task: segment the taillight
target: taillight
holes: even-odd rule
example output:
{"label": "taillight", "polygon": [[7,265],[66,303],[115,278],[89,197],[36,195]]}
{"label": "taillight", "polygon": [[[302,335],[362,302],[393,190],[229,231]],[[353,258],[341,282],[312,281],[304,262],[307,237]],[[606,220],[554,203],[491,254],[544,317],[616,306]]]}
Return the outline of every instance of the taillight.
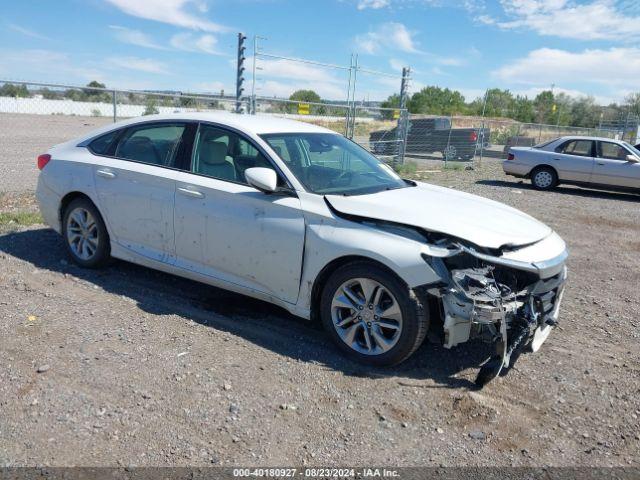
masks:
{"label": "taillight", "polygon": [[507,159],[508,160],[513,160],[515,159],[515,155],[513,153],[509,153]]}
{"label": "taillight", "polygon": [[37,166],[39,170],[42,170],[47,164],[51,159],[51,155],[49,154],[43,154],[38,156],[37,161]]}
{"label": "taillight", "polygon": [[474,142],[477,141],[478,137],[477,132],[473,131],[470,136],[470,140]]}

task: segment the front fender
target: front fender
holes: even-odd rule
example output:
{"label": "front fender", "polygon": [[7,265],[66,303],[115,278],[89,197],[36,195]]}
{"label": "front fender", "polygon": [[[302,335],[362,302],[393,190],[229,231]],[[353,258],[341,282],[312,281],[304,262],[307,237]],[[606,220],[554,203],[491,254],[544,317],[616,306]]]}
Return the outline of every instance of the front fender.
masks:
{"label": "front fender", "polygon": [[303,272],[298,307],[310,312],[313,287],[318,276],[325,266],[336,260],[346,257],[362,257],[381,263],[395,273],[411,288],[440,281],[441,277],[420,257],[424,250],[424,245],[418,241],[362,224],[337,218],[332,221],[308,222],[307,226],[303,264]]}

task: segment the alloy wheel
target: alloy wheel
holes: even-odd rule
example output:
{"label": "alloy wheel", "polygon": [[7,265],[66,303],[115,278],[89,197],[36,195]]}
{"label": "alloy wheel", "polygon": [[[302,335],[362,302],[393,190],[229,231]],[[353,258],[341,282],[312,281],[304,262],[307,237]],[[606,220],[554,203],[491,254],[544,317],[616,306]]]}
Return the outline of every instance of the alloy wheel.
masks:
{"label": "alloy wheel", "polygon": [[67,226],[67,240],[72,252],[80,259],[85,261],[89,260],[95,255],[98,248],[99,239],[97,223],[91,213],[86,209],[81,207],[77,207],[68,215]]}
{"label": "alloy wheel", "polygon": [[391,292],[380,283],[374,280],[366,278],[354,278],[342,284],[334,294],[331,306],[332,323],[341,340],[352,349],[362,354],[369,355],[380,355],[392,349],[398,341],[402,330],[402,313],[398,302]]}

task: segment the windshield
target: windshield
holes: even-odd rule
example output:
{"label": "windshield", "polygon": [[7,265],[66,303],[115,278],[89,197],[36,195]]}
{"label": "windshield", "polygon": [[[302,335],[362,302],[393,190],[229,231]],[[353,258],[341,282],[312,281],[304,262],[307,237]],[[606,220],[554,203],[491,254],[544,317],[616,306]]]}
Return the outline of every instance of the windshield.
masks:
{"label": "windshield", "polygon": [[624,146],[625,146],[632,152],[637,156],[640,157],[640,150],[639,150],[633,146],[626,142],[622,142]]}
{"label": "windshield", "polygon": [[339,134],[323,133],[283,133],[279,134],[266,134],[261,136],[287,165],[291,171],[308,191],[318,194],[358,195],[406,187],[408,186],[392,169],[358,145]]}

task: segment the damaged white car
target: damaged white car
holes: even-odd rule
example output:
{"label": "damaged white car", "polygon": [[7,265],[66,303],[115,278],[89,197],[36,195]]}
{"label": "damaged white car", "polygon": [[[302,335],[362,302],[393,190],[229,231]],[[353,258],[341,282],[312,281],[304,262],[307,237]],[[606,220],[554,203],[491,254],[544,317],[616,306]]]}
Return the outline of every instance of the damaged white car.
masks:
{"label": "damaged white car", "polygon": [[556,324],[566,276],[566,247],[561,238],[548,227],[516,209],[480,197],[403,179],[361,147],[333,131],[308,124],[269,117],[199,113],[144,117],[110,125],[74,141],[59,145],[37,158],[40,171],[37,196],[45,221],[62,235],[71,258],[82,267],[102,267],[112,256],[275,303],[304,318],[321,320],[339,348],[355,359],[379,366],[401,363],[419,347],[430,329],[448,349],[476,337],[496,344],[497,356],[481,369],[477,382],[480,386],[506,369],[522,349],[537,350]]}

